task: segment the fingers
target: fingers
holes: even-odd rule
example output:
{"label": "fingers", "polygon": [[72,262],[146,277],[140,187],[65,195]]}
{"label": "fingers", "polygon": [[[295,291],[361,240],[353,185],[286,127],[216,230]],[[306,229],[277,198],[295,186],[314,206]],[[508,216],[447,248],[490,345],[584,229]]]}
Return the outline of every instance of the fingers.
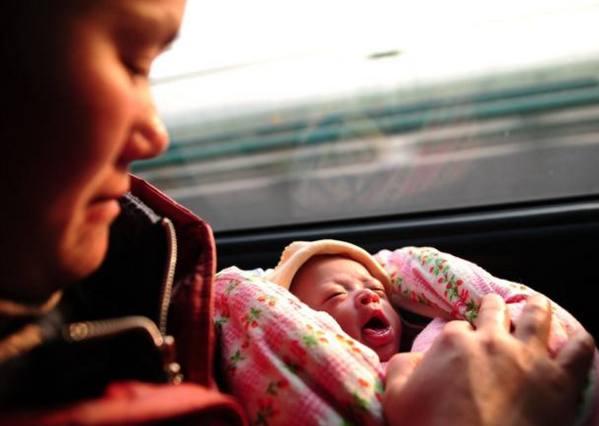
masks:
{"label": "fingers", "polygon": [[392,381],[395,388],[398,392],[404,384],[409,378],[414,370],[421,362],[423,354],[418,352],[413,352],[411,353],[400,353],[393,356],[387,365],[386,376],[386,383],[387,387]]}
{"label": "fingers", "polygon": [[475,323],[477,329],[484,330],[490,332],[494,332],[499,329],[509,331],[510,325],[510,320],[506,305],[503,299],[499,296],[495,294],[488,294],[483,297],[479,311]]}
{"label": "fingers", "polygon": [[[414,409],[414,392],[410,391],[415,387],[412,384],[420,371],[416,371],[423,357],[422,353],[414,352],[412,353],[400,353],[393,356],[387,366],[385,382],[385,389],[382,402],[385,417],[388,425],[411,424],[410,419],[405,419]],[[426,388],[423,393],[422,385],[418,386],[414,388],[422,393],[426,394]]]}
{"label": "fingers", "polygon": [[595,351],[595,347],[593,339],[586,331],[581,330],[568,341],[558,354],[556,358],[557,363],[573,378],[578,387],[582,386],[587,378],[593,359]]}
{"label": "fingers", "polygon": [[473,331],[473,327],[468,321],[462,320],[453,320],[447,323],[446,323],[442,330],[447,334],[449,334],[469,332]]}
{"label": "fingers", "polygon": [[551,323],[551,313],[549,300],[545,297],[540,295],[534,295],[529,297],[527,303],[523,309],[522,313],[515,326],[514,336],[523,342],[536,341],[546,348],[549,338]]}

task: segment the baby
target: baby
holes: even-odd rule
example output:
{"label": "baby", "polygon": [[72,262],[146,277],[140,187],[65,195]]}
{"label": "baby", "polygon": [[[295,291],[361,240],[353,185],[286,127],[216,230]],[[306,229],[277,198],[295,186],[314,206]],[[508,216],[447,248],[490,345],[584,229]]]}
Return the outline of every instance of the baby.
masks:
{"label": "baby", "polygon": [[[271,270],[242,271],[233,267],[221,272],[217,278],[216,320],[223,340],[223,364],[229,386],[242,400],[253,417],[260,419],[270,416],[281,424],[301,424],[301,407],[310,406],[314,418],[322,419],[321,424],[342,424],[342,418],[330,410],[329,400],[339,404],[344,414],[359,424],[384,424],[380,403],[387,397],[385,364],[401,351],[424,352],[429,348],[448,320],[459,319],[475,324],[482,298],[492,292],[502,297],[512,319],[516,321],[528,298],[536,293],[524,286],[494,277],[474,264],[431,248],[406,247],[394,250],[382,250],[373,256],[358,246],[338,240],[319,240],[311,242],[294,242],[283,251],[279,264]],[[548,345],[554,354],[580,326],[568,313],[552,302],[551,330]],[[594,384],[590,386],[580,410],[582,420],[594,414]],[[414,329],[404,318],[413,313],[433,320],[415,336]],[[281,288],[290,290],[296,297]]]}
{"label": "baby", "polygon": [[[289,290],[311,308],[331,315],[348,335],[374,350],[382,362],[387,361],[402,348],[409,348],[420,353],[428,348],[449,319],[468,319],[472,324],[477,314],[480,297],[488,293],[498,294],[505,299],[511,316],[515,318],[519,315],[527,297],[535,292],[525,286],[496,278],[474,264],[429,248],[406,248],[393,251],[384,250],[373,256],[358,246],[338,240],[320,240],[311,242],[298,241],[291,244],[284,250],[279,263],[265,278]],[[580,325],[571,315],[552,302],[553,317],[549,342],[550,351],[555,352]],[[406,327],[395,307],[433,319],[418,335],[414,337],[414,327]]]}
{"label": "baby", "polygon": [[402,334],[402,323],[398,313],[389,301],[386,289],[390,284],[388,275],[379,263],[366,251],[350,243],[332,240],[322,240],[311,242],[294,242],[286,248],[277,267],[265,278],[288,289],[312,309],[328,312],[348,335],[374,350],[382,361],[386,361],[399,351]]}

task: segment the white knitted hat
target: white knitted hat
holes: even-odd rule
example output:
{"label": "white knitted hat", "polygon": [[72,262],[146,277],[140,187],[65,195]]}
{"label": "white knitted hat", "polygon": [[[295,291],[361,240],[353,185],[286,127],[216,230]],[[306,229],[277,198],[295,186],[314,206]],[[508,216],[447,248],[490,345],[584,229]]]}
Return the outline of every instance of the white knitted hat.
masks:
{"label": "white knitted hat", "polygon": [[297,241],[292,243],[285,248],[278,264],[274,269],[265,276],[266,279],[283,287],[289,289],[294,277],[301,267],[312,257],[318,255],[342,255],[352,259],[363,265],[373,277],[377,278],[384,285],[387,292],[390,287],[390,277],[379,263],[365,250],[353,244],[342,241],[330,239],[323,239],[310,242],[306,241]]}

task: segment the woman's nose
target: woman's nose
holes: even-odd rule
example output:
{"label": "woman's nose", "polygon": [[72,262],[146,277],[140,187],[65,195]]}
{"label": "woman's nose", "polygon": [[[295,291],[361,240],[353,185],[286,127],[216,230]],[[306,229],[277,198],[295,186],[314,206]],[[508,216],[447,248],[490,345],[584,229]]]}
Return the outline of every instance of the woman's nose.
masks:
{"label": "woman's nose", "polygon": [[129,137],[121,156],[122,160],[127,164],[133,161],[155,157],[162,153],[167,148],[169,141],[167,130],[164,124],[158,115],[148,90],[147,92],[140,96],[139,103]]}
{"label": "woman's nose", "polygon": [[379,303],[380,297],[370,289],[363,289],[358,291],[355,298],[355,303],[358,307],[362,305],[367,305],[373,303]]}

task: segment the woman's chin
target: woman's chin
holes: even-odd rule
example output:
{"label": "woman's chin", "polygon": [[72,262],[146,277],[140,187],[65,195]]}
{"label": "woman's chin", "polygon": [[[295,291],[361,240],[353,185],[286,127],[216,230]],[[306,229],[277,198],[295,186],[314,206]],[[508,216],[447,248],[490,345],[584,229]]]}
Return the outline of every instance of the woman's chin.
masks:
{"label": "woman's chin", "polygon": [[62,266],[64,276],[66,285],[83,279],[94,273],[100,266],[104,260],[108,249],[109,233],[109,226],[99,226],[91,232],[87,232],[84,237],[77,239],[75,244],[66,245],[62,252],[61,258],[59,262]]}

